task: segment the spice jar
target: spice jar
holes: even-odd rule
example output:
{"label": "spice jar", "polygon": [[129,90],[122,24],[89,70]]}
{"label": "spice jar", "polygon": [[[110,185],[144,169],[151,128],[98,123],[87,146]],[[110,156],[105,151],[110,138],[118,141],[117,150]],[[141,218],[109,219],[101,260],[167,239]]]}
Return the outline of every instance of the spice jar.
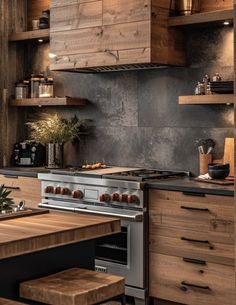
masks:
{"label": "spice jar", "polygon": [[28,98],[28,85],[22,81],[15,83],[15,98],[17,99],[21,99]]}
{"label": "spice jar", "polygon": [[31,77],[30,81],[31,91],[30,97],[33,98],[38,98],[39,96],[39,85],[44,78],[43,75],[36,75],[32,74]]}
{"label": "spice jar", "polygon": [[42,80],[39,85],[39,97],[53,97],[53,79],[51,78],[46,79],[48,80]]}

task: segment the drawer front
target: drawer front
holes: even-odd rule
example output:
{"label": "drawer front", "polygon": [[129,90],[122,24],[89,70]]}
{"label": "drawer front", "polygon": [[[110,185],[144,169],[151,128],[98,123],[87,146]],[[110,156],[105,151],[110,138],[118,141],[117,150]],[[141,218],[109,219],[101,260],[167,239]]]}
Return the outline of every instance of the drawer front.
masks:
{"label": "drawer front", "polygon": [[40,182],[37,178],[27,177],[19,177],[6,176],[0,175],[0,184],[4,184],[7,189],[11,190],[10,198],[11,196],[17,205],[21,200],[25,200],[26,202],[26,206],[36,208],[38,204],[41,200],[41,187]]}
{"label": "drawer front", "polygon": [[234,269],[233,267],[197,261],[193,261],[187,258],[183,259],[177,257],[151,253],[149,259],[150,263],[149,270],[150,296],[190,305],[223,305],[235,305],[235,289]]}
{"label": "drawer front", "polygon": [[158,234],[150,232],[149,237],[149,251],[169,255],[173,255],[181,257],[189,257],[195,259],[205,260],[211,262],[223,264],[228,265],[234,265],[234,239],[233,235],[224,236],[214,233],[210,233],[208,234],[201,232],[194,231],[160,227],[158,233]]}
{"label": "drawer front", "polygon": [[183,192],[175,192],[152,190],[149,194],[149,205],[150,227],[157,225],[162,225],[205,232],[232,233],[234,225],[234,212],[233,197],[208,195],[200,197],[182,193]]}

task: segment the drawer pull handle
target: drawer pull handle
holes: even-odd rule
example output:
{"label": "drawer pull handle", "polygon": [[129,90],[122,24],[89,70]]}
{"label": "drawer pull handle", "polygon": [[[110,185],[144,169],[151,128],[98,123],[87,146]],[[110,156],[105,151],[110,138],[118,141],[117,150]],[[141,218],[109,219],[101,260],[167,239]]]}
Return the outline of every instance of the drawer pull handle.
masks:
{"label": "drawer pull handle", "polygon": [[182,287],[186,286],[189,287],[201,289],[206,290],[211,290],[209,286],[205,286],[197,285],[189,283],[185,282],[187,281],[183,281],[182,280],[181,285],[184,285]]}
{"label": "drawer pull handle", "polygon": [[213,250],[214,248],[213,244],[212,246],[211,243],[207,240],[200,240],[194,239],[183,237],[181,237],[181,240],[190,242],[194,242],[199,243],[208,244],[210,249]]}
{"label": "drawer pull handle", "polygon": [[16,190],[20,190],[20,187],[6,186],[4,187],[7,189]]}
{"label": "drawer pull handle", "polygon": [[181,209],[184,209],[194,211],[209,212],[209,209],[207,208],[199,208],[193,207],[181,206]]}
{"label": "drawer pull handle", "polygon": [[190,196],[201,197],[205,197],[205,194],[204,193],[200,193],[190,192],[185,191],[184,193],[183,191],[183,195]]}
{"label": "drawer pull handle", "polygon": [[199,260],[195,259],[187,258],[183,258],[183,261],[189,263],[201,265],[206,265],[206,261]]}

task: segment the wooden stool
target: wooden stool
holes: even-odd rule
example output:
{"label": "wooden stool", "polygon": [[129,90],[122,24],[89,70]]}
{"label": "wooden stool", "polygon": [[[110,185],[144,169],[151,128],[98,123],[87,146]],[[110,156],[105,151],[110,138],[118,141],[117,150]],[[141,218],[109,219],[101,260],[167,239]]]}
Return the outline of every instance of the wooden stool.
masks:
{"label": "wooden stool", "polygon": [[18,302],[13,300],[2,298],[0,298],[0,305],[26,305],[26,304]]}
{"label": "wooden stool", "polygon": [[77,268],[73,268],[49,276],[24,282],[20,284],[20,297],[52,305],[91,305],[100,304],[103,302],[108,301],[118,296],[122,305],[126,305],[124,293],[125,282],[123,277]]}

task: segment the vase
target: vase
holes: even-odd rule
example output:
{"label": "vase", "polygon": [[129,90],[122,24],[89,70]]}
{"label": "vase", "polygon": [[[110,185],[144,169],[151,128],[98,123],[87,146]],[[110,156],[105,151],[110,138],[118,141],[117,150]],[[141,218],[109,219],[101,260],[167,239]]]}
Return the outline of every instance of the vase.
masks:
{"label": "vase", "polygon": [[62,168],[63,166],[63,144],[57,143],[48,143],[46,146],[47,165],[47,168]]}

